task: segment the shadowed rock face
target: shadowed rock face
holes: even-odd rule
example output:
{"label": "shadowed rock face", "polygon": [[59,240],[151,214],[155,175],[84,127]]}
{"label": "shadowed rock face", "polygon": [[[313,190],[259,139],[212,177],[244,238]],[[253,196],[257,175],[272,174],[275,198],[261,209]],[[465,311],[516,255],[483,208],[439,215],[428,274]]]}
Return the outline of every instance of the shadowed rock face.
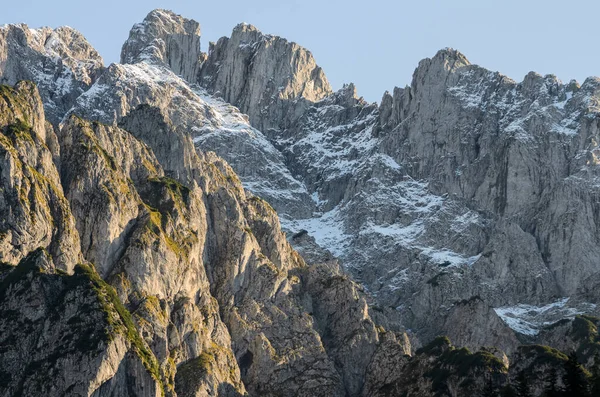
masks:
{"label": "shadowed rock face", "polygon": [[[31,394],[214,396],[305,396],[464,395],[482,392],[491,378],[494,388],[514,383],[521,369],[536,375],[532,390],[541,394],[548,371],[564,366],[566,355],[543,346],[523,347],[522,343],[545,343],[564,350],[577,350],[581,362],[592,366],[600,320],[580,314],[597,312],[598,203],[599,79],[565,85],[552,76],[527,75],[521,84],[472,64],[458,51],[447,49],[419,63],[410,86],[384,94],[381,105],[365,103],[351,83],[334,93],[308,50],[243,23],[204,54],[200,53],[200,24],[165,10],[155,10],[133,28],[122,50],[121,63],[104,68],[101,59],[80,34],[69,28],[32,30],[21,24],[0,28],[0,80],[16,86],[0,86],[0,344],[0,395]],[[440,333],[474,352],[452,346]]]}

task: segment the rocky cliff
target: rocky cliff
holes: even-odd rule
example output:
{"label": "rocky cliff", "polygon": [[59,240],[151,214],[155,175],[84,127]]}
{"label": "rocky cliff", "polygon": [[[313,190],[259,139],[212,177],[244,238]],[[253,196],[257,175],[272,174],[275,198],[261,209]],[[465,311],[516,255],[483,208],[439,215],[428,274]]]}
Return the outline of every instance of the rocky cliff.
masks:
{"label": "rocky cliff", "polygon": [[305,396],[464,395],[516,385],[522,372],[536,375],[530,389],[538,396],[546,386],[544,375],[555,369],[561,377],[571,360],[560,351],[576,350],[580,362],[591,368],[599,351],[596,312],[598,273],[597,146],[600,123],[599,79],[564,85],[554,77],[529,74],[521,84],[472,64],[458,51],[447,49],[418,64],[411,86],[384,94],[381,104],[368,104],[350,83],[335,93],[308,50],[243,23],[203,54],[200,49],[200,24],[165,10],[155,10],[133,28],[121,52],[121,63],[105,67],[97,52],[72,28],[30,30],[25,24],[0,27],[0,82],[7,84],[0,87],[0,395],[177,396]]}

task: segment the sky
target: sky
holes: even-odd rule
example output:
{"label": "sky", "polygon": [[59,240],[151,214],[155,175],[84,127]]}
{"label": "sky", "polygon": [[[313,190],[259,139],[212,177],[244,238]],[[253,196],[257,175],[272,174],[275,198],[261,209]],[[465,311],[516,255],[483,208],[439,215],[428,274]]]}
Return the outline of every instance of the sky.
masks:
{"label": "sky", "polygon": [[106,63],[118,62],[121,47],[134,23],[139,22],[154,8],[165,8],[201,23],[202,49],[207,52],[209,42],[230,34],[234,26],[241,22],[253,24],[263,32],[284,37],[309,49],[325,72],[334,89],[340,89],[344,83],[354,82],[359,94],[370,102],[379,102],[385,91],[409,84],[415,67],[421,59],[433,56],[440,48],[451,47],[462,52],[471,62],[506,75],[519,82],[531,70],[544,74],[555,74],[564,82],[575,79],[581,82],[588,76],[600,75],[600,53],[596,41],[599,35],[597,17],[600,13],[600,2],[596,0],[545,1],[531,0],[415,0],[411,1],[395,0],[254,0],[250,1],[232,0],[105,0],[98,2],[67,0],[0,0],[1,9],[0,24],[25,22],[31,27],[68,25],[80,30],[103,57]]}

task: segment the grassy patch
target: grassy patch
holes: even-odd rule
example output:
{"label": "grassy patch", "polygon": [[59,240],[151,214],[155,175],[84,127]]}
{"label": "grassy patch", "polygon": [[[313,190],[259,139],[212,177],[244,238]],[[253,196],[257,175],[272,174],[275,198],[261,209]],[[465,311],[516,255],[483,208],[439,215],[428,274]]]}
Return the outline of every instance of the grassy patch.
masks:
{"label": "grassy patch", "polygon": [[[471,378],[474,372],[503,373],[508,372],[505,364],[491,353],[483,350],[475,353],[466,348],[457,349],[453,347],[447,337],[439,337],[421,349],[417,350],[417,356],[422,354],[438,356],[433,367],[424,375],[432,380],[432,387],[434,392],[439,393],[444,392],[447,388],[447,381],[451,376],[455,376],[459,378]],[[470,382],[464,382],[459,386],[466,388],[470,386]]]}
{"label": "grassy patch", "polygon": [[37,266],[37,259],[42,255],[49,256],[44,248],[39,248],[32,252],[16,266],[11,266],[12,270],[6,275],[0,284],[0,300],[4,299],[6,293],[10,286],[25,279],[29,273],[36,271],[43,274],[43,270]]}
{"label": "grassy patch", "polygon": [[540,365],[563,365],[564,362],[568,360],[568,356],[556,349],[552,348],[548,346],[540,345],[527,345],[519,348],[519,351],[526,357],[530,359],[533,358],[532,368]]}

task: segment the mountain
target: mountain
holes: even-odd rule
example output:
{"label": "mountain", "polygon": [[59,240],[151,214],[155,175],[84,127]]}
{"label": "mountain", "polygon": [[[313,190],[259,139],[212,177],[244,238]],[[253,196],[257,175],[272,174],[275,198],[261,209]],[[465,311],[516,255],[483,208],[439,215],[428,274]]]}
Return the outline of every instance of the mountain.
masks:
{"label": "mountain", "polygon": [[445,49],[419,63],[410,86],[385,93],[380,104],[367,103],[350,83],[335,93],[309,50],[244,23],[202,53],[199,23],[165,10],[155,10],[133,27],[122,49],[120,63],[107,66],[81,34],[68,27],[32,29],[23,24],[0,27],[0,304],[0,395],[173,396],[312,396],[465,395],[516,384],[522,371],[531,375],[531,391],[540,396],[551,369],[563,375],[573,361],[562,352],[577,351],[577,359],[591,370],[600,347],[598,308],[599,205],[600,78],[564,84],[554,77],[529,73],[521,83],[472,64],[457,50]]}

